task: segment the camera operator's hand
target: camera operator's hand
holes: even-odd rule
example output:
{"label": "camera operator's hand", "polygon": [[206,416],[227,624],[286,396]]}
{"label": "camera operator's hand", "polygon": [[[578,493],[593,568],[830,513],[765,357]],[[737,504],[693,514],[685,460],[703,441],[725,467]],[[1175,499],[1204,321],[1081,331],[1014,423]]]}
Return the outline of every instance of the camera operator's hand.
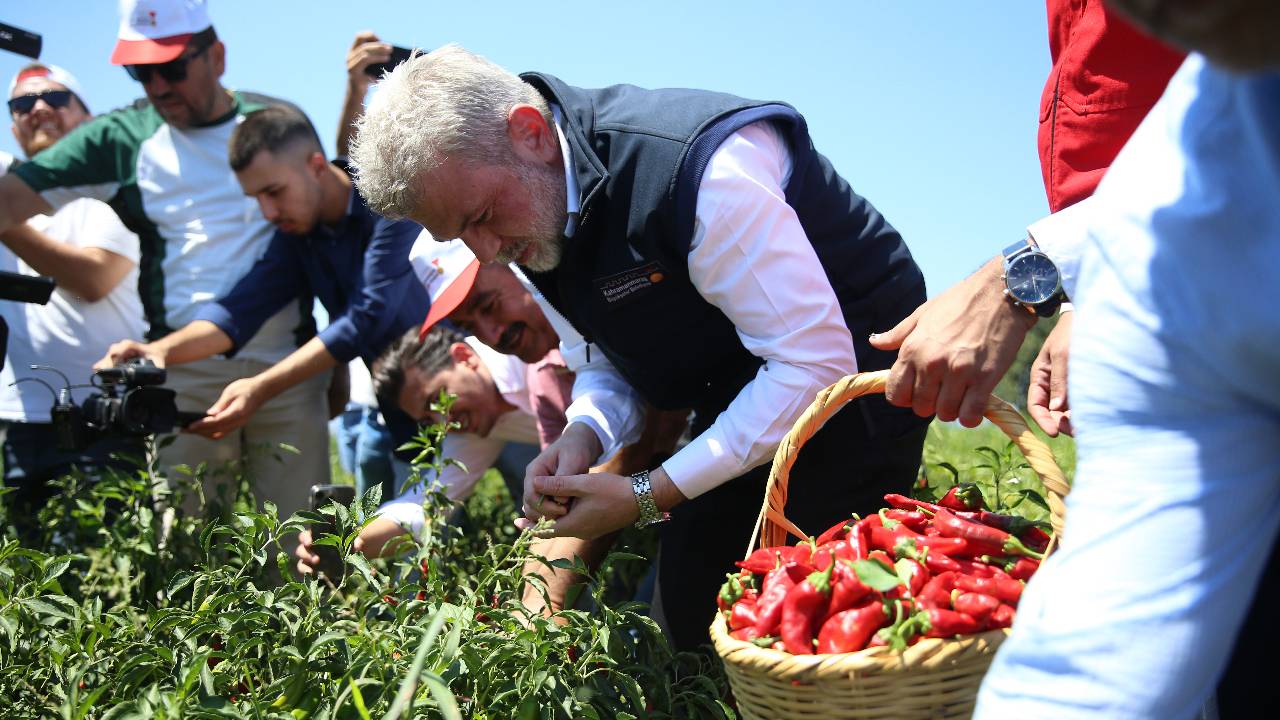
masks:
{"label": "camera operator's hand", "polygon": [[226,386],[218,400],[206,411],[206,417],[188,426],[184,431],[201,435],[216,440],[222,438],[225,434],[244,425],[269,397],[256,378],[244,378],[235,381]]}
{"label": "camera operator's hand", "polygon": [[123,340],[111,345],[104,357],[94,364],[93,369],[98,370],[110,368],[135,358],[144,357],[149,359],[158,367],[162,368],[166,367],[167,354],[163,349],[149,343],[143,343],[131,340]]}
{"label": "camera operator's hand", "polygon": [[[412,544],[411,536],[396,522],[384,517],[376,517],[366,525],[353,543],[353,549],[370,558],[376,558],[388,554],[392,554],[405,548],[405,544]],[[302,574],[314,573],[321,560],[311,544],[312,537],[309,529],[303,529],[298,536],[299,543],[294,552],[297,559],[296,568]]]}

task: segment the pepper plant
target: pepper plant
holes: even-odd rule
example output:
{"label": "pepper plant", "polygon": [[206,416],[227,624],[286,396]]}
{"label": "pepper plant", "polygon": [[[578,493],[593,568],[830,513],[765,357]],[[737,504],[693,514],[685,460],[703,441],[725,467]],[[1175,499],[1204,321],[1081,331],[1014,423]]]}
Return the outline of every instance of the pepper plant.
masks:
{"label": "pepper plant", "polygon": [[[131,473],[114,473],[95,481],[71,475],[41,514],[43,535],[33,548],[10,536],[0,542],[0,691],[7,718],[333,718],[734,718],[720,666],[710,655],[674,653],[642,604],[615,598],[611,581],[635,571],[638,555],[616,551],[594,572],[578,562],[553,561],[585,576],[588,602],[550,617],[526,613],[520,601],[524,583],[539,581],[523,575],[531,540],[510,527],[513,507],[482,488],[467,506],[463,525],[444,523],[452,508],[439,493],[427,498],[425,526],[411,552],[389,559],[367,560],[350,546],[381,500],[376,489],[351,503],[280,519],[269,502],[259,509],[246,491],[198,516],[184,513],[181,494],[199,493],[200,467],[170,485],[148,466]],[[348,563],[340,578],[297,577],[281,543],[308,523],[330,521],[336,532],[319,542],[335,545]],[[439,449],[447,424],[425,428],[417,441],[420,466],[442,466]]]}

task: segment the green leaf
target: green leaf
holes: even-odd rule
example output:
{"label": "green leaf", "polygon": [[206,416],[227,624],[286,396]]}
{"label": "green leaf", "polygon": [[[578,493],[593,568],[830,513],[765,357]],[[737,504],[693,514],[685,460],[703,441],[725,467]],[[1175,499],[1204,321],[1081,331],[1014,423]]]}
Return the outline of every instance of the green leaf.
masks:
{"label": "green leaf", "polygon": [[46,616],[51,616],[71,620],[76,618],[64,610],[44,600],[36,598],[21,598],[17,601],[39,615]]}
{"label": "green leaf", "polygon": [[898,576],[881,562],[874,560],[857,560],[852,563],[856,575],[863,584],[877,591],[885,592],[904,584]]}
{"label": "green leaf", "polygon": [[455,697],[443,680],[434,673],[428,672],[423,675],[423,680],[440,710],[445,720],[463,720]]}

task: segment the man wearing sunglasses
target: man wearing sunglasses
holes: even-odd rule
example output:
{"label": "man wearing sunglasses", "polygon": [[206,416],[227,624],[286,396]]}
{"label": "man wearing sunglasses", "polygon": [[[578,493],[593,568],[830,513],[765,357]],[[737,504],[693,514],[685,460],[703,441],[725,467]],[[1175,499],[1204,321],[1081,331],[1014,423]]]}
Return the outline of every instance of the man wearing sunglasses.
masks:
{"label": "man wearing sunglasses", "polygon": [[[118,41],[110,60],[139,82],[146,96],[128,107],[100,117],[0,181],[0,230],[82,195],[107,201],[141,240],[139,290],[149,326],[145,339],[154,341],[191,322],[205,304],[226,294],[266,251],[273,230],[252,198],[245,197],[228,162],[228,142],[240,119],[248,113],[283,101],[224,88],[220,80],[226,65],[226,48],[216,35],[203,0],[122,0]],[[284,516],[304,506],[309,484],[329,482],[326,387],[330,373],[325,372],[296,385],[265,404],[245,426],[216,441],[188,434],[161,450],[161,467],[207,462],[211,472],[239,459],[261,500],[273,500]],[[170,369],[167,384],[178,392],[177,405],[184,410],[204,410],[214,405],[224,387],[241,378],[255,376],[284,358],[315,333],[310,296],[288,304],[265,322],[234,358],[214,357]],[[284,457],[288,470],[282,473],[273,456],[281,442],[301,451]],[[286,486],[283,477],[289,477],[302,491]]]}
{"label": "man wearing sunglasses", "polygon": [[[91,475],[105,466],[123,466],[111,458],[112,453],[141,454],[142,444],[120,438],[105,438],[76,453],[59,449],[51,419],[52,394],[37,383],[12,384],[23,377],[41,376],[53,383],[53,377],[29,371],[31,364],[52,364],[78,384],[88,380],[94,358],[119,333],[139,338],[146,330],[137,289],[139,242],[106,204],[88,197],[70,202],[51,215],[39,215],[0,234],[0,271],[52,276],[58,287],[45,305],[0,302],[0,315],[12,329],[8,361],[0,372],[0,426],[5,426],[3,447],[4,485],[12,490],[9,516],[24,536],[33,531],[35,514],[54,492],[48,482],[77,468]],[[37,157],[91,117],[75,77],[55,65],[33,63],[21,69],[9,85],[8,102],[14,137],[28,159]],[[83,401],[88,388],[72,391],[75,401]]]}

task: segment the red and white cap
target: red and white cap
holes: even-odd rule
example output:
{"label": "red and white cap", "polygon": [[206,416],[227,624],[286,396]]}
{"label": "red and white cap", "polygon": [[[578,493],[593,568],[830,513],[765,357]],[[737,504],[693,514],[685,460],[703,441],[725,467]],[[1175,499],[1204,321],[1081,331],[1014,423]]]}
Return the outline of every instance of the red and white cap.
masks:
{"label": "red and white cap", "polygon": [[120,0],[120,23],[117,43],[110,59],[111,63],[117,65],[150,64],[167,63],[179,57],[193,35],[212,26],[204,0]]}
{"label": "red and white cap", "polygon": [[84,97],[79,84],[75,77],[65,69],[55,65],[44,63],[32,63],[24,69],[19,71],[11,80],[8,91],[8,97],[12,98],[18,83],[32,77],[45,77],[50,81],[61,85],[74,94],[84,103]]}
{"label": "red and white cap", "polygon": [[410,252],[410,262],[420,281],[426,289],[430,300],[430,308],[419,334],[420,341],[435,324],[449,315],[464,301],[474,284],[480,263],[469,248],[459,239],[441,243],[436,240],[424,229],[415,242]]}

